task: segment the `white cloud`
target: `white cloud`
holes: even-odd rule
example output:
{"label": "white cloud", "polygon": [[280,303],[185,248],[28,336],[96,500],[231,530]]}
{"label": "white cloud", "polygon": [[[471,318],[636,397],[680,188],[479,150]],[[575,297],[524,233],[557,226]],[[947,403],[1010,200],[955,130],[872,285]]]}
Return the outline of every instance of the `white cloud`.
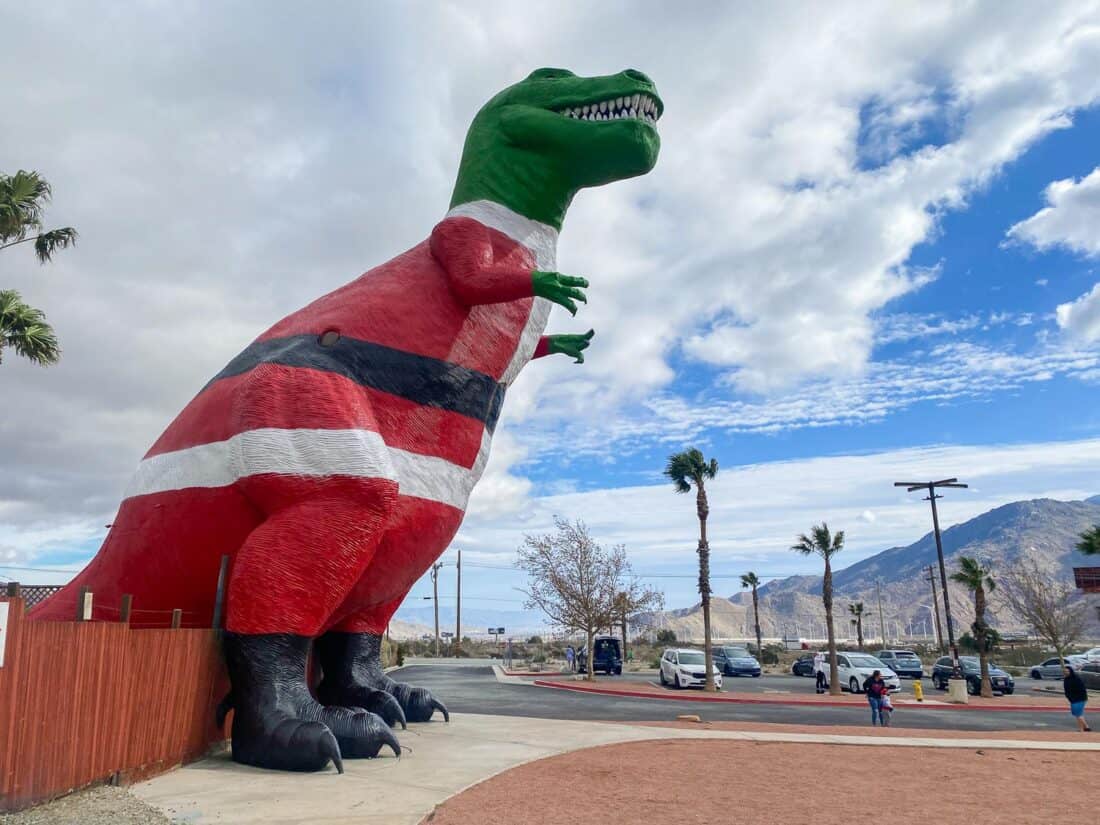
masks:
{"label": "white cloud", "polygon": [[[1044,497],[1075,501],[1098,493],[1095,467],[1100,458],[1100,438],[1081,441],[1008,445],[930,446],[862,455],[846,455],[723,468],[708,488],[711,510],[707,528],[712,550],[712,570],[719,576],[753,570],[768,576],[818,572],[816,565],[787,550],[796,534],[825,519],[833,529],[846,530],[845,565],[892,546],[907,545],[931,531],[931,514],[921,495],[891,486],[898,480],[957,477],[971,488],[950,491],[939,504],[941,523],[946,527],[1012,501]],[[485,561],[507,567],[524,534],[551,530],[553,514],[585,520],[594,535],[606,544],[625,543],[635,567],[646,572],[674,571],[685,574],[685,580],[653,580],[668,590],[671,607],[691,604],[693,551],[698,529],[693,502],[688,496],[677,496],[669,484],[654,484],[534,498],[526,509],[524,520],[467,521],[460,534],[462,546],[481,550]],[[478,572],[477,576],[491,576],[494,589],[519,582],[517,577]],[[726,596],[737,590],[733,579],[717,579]]]}
{"label": "white cloud", "polygon": [[[680,446],[707,436],[741,433],[771,433],[875,422],[920,403],[991,403],[997,395],[1065,375],[1090,381],[1100,368],[1100,351],[1044,343],[1023,352],[951,338],[903,360],[874,361],[857,377],[805,383],[792,390],[755,399],[725,398],[717,389],[691,398],[664,392],[655,393],[616,416],[600,420],[587,418],[565,425],[542,426],[538,420],[525,423],[525,438],[532,455],[565,467],[571,459],[629,454],[656,444]],[[569,443],[569,456],[562,459],[560,444]],[[1004,318],[1000,323],[1018,322],[1020,315]]]}
{"label": "white cloud", "polygon": [[1071,337],[1082,342],[1089,343],[1100,340],[1100,282],[1089,291],[1072,302],[1059,305],[1056,309],[1056,319],[1059,327]]}
{"label": "white cloud", "polygon": [[[1081,180],[1065,179],[1051,182],[1043,194],[1048,205],[1027,219],[1012,226],[1006,236],[1013,241],[1030,243],[1041,251],[1060,246],[1087,256],[1100,255],[1100,182],[1100,166]],[[1046,281],[1038,281],[1042,286]]]}
{"label": "white cloud", "polygon": [[[733,388],[777,392],[805,377],[834,377],[864,391],[835,420],[865,420],[893,409],[880,388],[898,385],[917,398],[900,365],[867,366],[881,307],[936,275],[907,263],[913,246],[936,236],[938,220],[1048,132],[1069,126],[1071,112],[1100,98],[1098,4],[1066,1],[1004,13],[999,3],[927,4],[911,16],[854,2],[811,11],[794,6],[699,9],[574,5],[455,4],[387,6],[333,1],[320,16],[277,4],[149,4],[111,13],[82,3],[12,6],[4,12],[12,37],[0,53],[3,75],[23,78],[29,65],[40,67],[33,83],[9,84],[0,122],[0,154],[8,168],[39,168],[55,186],[49,222],[78,227],[82,242],[45,269],[5,251],[3,281],[49,314],[66,350],[60,366],[42,370],[9,356],[2,368],[0,517],[19,548],[43,546],[35,532],[73,523],[90,536],[110,518],[127,477],[149,444],[209,377],[273,321],[424,238],[447,205],[466,124],[485,98],[539,64],[566,65],[589,75],[636,65],[654,76],[666,104],[661,161],[651,176],[580,194],[567,221],[559,256],[561,270],[591,276],[590,302],[575,321],[555,312],[551,331],[595,328],[598,334],[583,368],[555,358],[529,367],[509,395],[501,425],[518,447],[499,440],[477,508],[512,510],[527,490],[508,462],[546,454],[543,435],[566,421],[595,449],[655,436],[654,426],[616,415],[623,404],[659,409],[674,375],[669,355],[682,351],[728,372]],[[773,406],[726,402],[739,427],[822,426],[830,420],[791,394]],[[859,147],[860,114],[871,103],[877,168],[866,169]],[[967,373],[934,374],[934,397],[959,398]],[[914,149],[931,121],[952,123],[946,143]],[[674,435],[701,425],[706,409],[671,417]]]}

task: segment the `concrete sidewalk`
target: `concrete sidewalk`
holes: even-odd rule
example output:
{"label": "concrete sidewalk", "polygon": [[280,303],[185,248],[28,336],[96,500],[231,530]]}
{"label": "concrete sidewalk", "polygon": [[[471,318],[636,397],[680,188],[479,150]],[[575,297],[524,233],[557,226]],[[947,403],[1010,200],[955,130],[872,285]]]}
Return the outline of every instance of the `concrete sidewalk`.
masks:
{"label": "concrete sidewalk", "polygon": [[203,824],[212,823],[323,823],[327,825],[416,825],[440,803],[456,793],[502,771],[533,760],[571,750],[612,743],[675,738],[695,738],[907,747],[1064,750],[1100,752],[1100,741],[1014,741],[1001,739],[913,737],[900,740],[872,736],[756,731],[661,728],[638,725],[463,714],[454,716],[451,723],[436,722],[412,726],[398,735],[407,753],[400,759],[346,760],[346,773],[291,774],[243,767],[232,762],[227,755],[201,761],[130,788],[136,796],[178,822]]}

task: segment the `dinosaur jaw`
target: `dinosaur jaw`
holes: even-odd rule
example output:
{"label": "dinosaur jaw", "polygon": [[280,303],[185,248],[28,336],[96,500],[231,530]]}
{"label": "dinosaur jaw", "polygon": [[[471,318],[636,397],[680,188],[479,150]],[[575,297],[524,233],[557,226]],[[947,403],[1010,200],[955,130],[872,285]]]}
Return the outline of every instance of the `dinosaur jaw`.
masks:
{"label": "dinosaur jaw", "polygon": [[663,110],[659,100],[647,93],[636,93],[612,97],[588,103],[566,106],[557,110],[558,114],[568,118],[593,122],[611,121],[625,119],[637,119],[655,128]]}

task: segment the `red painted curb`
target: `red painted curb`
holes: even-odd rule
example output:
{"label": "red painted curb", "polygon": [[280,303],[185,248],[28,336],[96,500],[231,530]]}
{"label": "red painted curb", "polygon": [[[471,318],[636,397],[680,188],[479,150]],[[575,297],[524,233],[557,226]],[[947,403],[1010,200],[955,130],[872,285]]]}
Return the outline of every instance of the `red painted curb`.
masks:
{"label": "red painted curb", "polygon": [[[680,694],[665,696],[648,692],[615,690],[540,680],[536,680],[532,683],[537,686],[605,695],[660,700],[730,703],[737,704],[767,704],[838,707],[861,707],[858,703],[842,701],[813,701],[794,699],[761,699],[726,696],[711,696],[696,694]],[[994,707],[969,705],[936,705],[912,704],[907,702],[898,709],[977,711],[1010,712],[1067,712],[1068,708],[1051,708],[1034,706],[1004,705]]]}

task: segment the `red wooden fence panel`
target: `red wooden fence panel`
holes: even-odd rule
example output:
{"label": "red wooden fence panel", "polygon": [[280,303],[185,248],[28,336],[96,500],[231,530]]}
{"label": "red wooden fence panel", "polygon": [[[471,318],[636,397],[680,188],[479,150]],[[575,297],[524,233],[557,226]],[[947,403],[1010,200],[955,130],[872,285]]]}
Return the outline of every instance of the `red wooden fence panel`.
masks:
{"label": "red wooden fence panel", "polygon": [[216,632],[208,629],[133,630],[124,624],[101,622],[27,622],[21,599],[10,599],[6,648],[0,672],[0,811],[14,810],[117,775],[122,781],[149,776],[201,756],[226,735],[214,725],[215,708],[228,686]]}

